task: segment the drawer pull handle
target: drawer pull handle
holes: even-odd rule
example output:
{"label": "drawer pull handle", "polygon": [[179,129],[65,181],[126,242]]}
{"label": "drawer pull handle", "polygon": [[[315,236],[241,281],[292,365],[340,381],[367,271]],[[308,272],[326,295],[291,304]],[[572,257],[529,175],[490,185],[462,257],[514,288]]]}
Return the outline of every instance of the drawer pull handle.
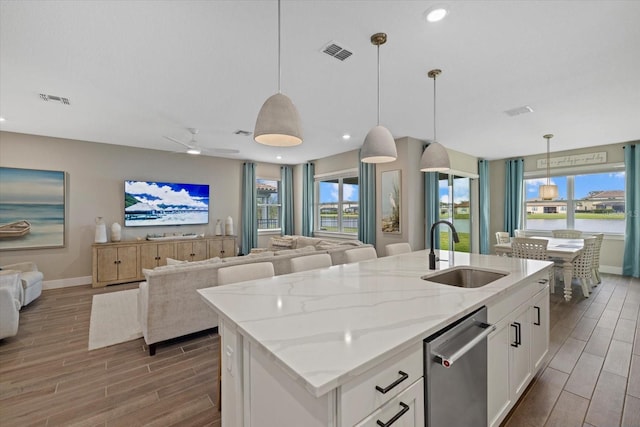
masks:
{"label": "drawer pull handle", "polygon": [[546,279],[541,279],[537,282],[540,284],[545,284],[550,280]]}
{"label": "drawer pull handle", "polygon": [[533,325],[540,326],[541,324],[541,312],[540,307],[536,306],[534,306],[537,312],[537,321],[533,323],[535,324]]}
{"label": "drawer pull handle", "polygon": [[519,346],[518,333],[518,325],[520,325],[516,322],[515,322],[510,325],[513,328],[515,328],[515,341],[511,343],[511,346],[516,348]]}
{"label": "drawer pull handle", "polygon": [[407,412],[409,411],[410,407],[406,404],[402,402],[399,402],[399,404],[402,408],[399,412],[394,415],[389,421],[385,423],[379,420],[377,420],[377,424],[382,427],[388,427],[392,425],[394,423]]}
{"label": "drawer pull handle", "polygon": [[410,376],[406,373],[402,371],[397,371],[400,376],[398,379],[386,387],[382,388],[383,387],[377,386],[375,387],[377,391],[382,392],[380,393],[385,394],[405,380]]}

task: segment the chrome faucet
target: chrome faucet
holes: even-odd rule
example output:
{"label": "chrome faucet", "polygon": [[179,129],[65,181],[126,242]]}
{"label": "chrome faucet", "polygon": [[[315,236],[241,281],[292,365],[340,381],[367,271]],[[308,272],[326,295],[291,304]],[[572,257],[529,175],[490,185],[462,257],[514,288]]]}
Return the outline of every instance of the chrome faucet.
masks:
{"label": "chrome faucet", "polygon": [[434,250],[434,237],[435,227],[439,224],[447,224],[451,228],[452,232],[453,239],[455,243],[459,243],[459,238],[456,229],[452,223],[444,220],[440,220],[433,223],[430,230],[430,242],[429,265],[429,270],[435,270],[436,266],[436,256]]}

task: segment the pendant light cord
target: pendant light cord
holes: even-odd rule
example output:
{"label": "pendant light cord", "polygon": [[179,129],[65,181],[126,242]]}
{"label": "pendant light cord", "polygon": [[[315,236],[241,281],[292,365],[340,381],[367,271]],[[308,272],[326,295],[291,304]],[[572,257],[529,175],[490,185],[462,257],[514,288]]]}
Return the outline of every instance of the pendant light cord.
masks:
{"label": "pendant light cord", "polygon": [[434,85],[434,99],[433,116],[434,138],[434,142],[437,142],[436,135],[436,81],[437,75],[433,75]]}
{"label": "pendant light cord", "polygon": [[379,127],[380,123],[380,46],[378,43],[377,48],[377,63],[378,67],[377,74],[377,124]]}
{"label": "pendant light cord", "polygon": [[281,5],[280,0],[278,0],[278,93],[281,93]]}
{"label": "pendant light cord", "polygon": [[547,169],[547,185],[550,185],[550,138],[547,137],[547,159],[546,163]]}

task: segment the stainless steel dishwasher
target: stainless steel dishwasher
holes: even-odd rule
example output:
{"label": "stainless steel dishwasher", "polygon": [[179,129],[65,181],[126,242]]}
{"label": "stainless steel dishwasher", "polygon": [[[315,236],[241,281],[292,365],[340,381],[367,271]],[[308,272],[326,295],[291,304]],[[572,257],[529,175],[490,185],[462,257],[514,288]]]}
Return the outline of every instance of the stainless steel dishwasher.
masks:
{"label": "stainless steel dishwasher", "polygon": [[424,340],[424,360],[425,418],[427,427],[475,427],[487,425],[487,337],[496,327],[487,323],[487,307],[482,307],[474,312],[460,319]]}

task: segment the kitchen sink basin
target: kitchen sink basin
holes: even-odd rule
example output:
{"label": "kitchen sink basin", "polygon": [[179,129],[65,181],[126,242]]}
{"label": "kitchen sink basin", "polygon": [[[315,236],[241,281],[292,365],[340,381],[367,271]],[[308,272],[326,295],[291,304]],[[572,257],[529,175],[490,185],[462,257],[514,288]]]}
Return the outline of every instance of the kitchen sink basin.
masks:
{"label": "kitchen sink basin", "polygon": [[508,275],[510,273],[486,270],[469,267],[456,267],[436,273],[425,275],[421,277],[424,280],[452,286],[467,288],[476,288],[484,286]]}

